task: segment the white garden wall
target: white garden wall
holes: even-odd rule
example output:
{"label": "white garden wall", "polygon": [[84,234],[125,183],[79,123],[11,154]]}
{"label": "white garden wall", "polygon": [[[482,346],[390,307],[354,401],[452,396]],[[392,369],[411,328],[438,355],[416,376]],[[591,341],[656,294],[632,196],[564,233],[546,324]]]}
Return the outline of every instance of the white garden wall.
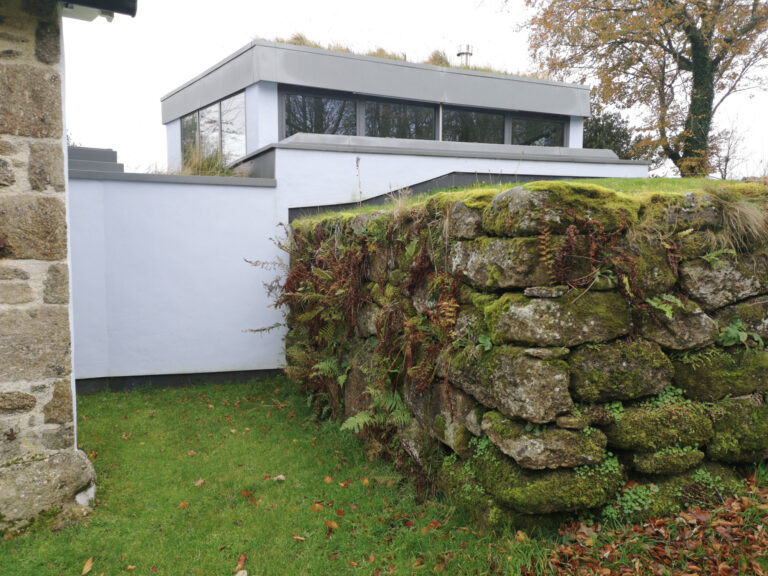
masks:
{"label": "white garden wall", "polygon": [[278,331],[263,335],[246,331],[281,321],[281,314],[271,306],[263,285],[276,274],[250,265],[243,260],[274,260],[280,253],[270,239],[280,233],[276,225],[281,220],[273,181],[254,179],[214,179],[125,174],[95,174],[96,180],[70,175],[70,221],[74,323],[74,358],[76,379],[103,377],[271,369],[279,366],[282,360],[282,334]]}

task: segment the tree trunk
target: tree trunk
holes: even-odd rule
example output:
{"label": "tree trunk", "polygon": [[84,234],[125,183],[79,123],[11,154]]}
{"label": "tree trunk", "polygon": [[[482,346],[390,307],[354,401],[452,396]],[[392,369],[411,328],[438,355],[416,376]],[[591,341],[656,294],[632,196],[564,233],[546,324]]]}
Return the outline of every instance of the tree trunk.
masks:
{"label": "tree trunk", "polygon": [[709,170],[708,154],[709,138],[713,115],[715,64],[709,53],[709,47],[699,30],[694,30],[688,35],[691,43],[692,81],[691,99],[682,140],[682,155],[675,163],[683,177],[702,176],[708,174]]}

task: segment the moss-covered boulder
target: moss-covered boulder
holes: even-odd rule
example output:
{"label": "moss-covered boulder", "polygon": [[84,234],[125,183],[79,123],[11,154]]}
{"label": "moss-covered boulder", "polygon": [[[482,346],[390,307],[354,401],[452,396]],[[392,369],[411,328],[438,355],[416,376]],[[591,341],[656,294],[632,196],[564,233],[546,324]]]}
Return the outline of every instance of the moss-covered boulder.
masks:
{"label": "moss-covered boulder", "polygon": [[486,323],[496,342],[512,342],[544,347],[572,347],[584,343],[606,341],[628,334],[632,325],[631,317],[627,301],[618,293],[573,291],[556,299],[538,298],[530,299],[518,294],[506,293],[483,309]]}
{"label": "moss-covered boulder", "polygon": [[651,476],[645,479],[638,477],[639,483],[618,493],[615,500],[603,510],[603,517],[619,519],[624,522],[634,523],[653,518],[672,515],[692,506],[709,507],[719,505],[726,497],[743,495],[746,486],[742,478],[731,468],[715,463],[705,461],[697,467],[679,475],[659,476]]}
{"label": "moss-covered boulder", "polygon": [[505,454],[513,459],[524,468],[540,470],[596,464],[603,459],[607,440],[604,434],[598,430],[589,428],[577,431],[547,426],[539,428],[516,421],[509,420],[497,412],[488,412],[483,415],[482,429],[491,441]]}
{"label": "moss-covered boulder", "polygon": [[549,283],[551,273],[540,257],[537,238],[517,238],[505,239],[484,237],[471,241],[463,241],[454,243],[450,250],[449,261],[452,274],[461,274],[464,279],[475,288],[491,290],[536,286]]}
{"label": "moss-covered boulder", "polygon": [[768,392],[768,351],[742,349],[731,352],[713,346],[694,353],[680,356],[674,361],[674,384],[685,392],[686,397],[696,400],[707,401],[714,401],[730,396],[741,396],[759,392]]}
{"label": "moss-covered boulder", "polygon": [[747,298],[768,292],[768,251],[764,250],[751,255],[733,259],[722,260],[716,267],[702,260],[697,260],[683,263],[680,268],[680,276],[683,287],[706,311],[715,310]]}
{"label": "moss-covered boulder", "polygon": [[364,341],[356,341],[349,354],[345,359],[350,368],[342,389],[345,417],[348,418],[368,408],[371,400],[368,386],[376,380],[376,358],[371,345]]}
{"label": "moss-covered boulder", "polygon": [[575,220],[574,216],[586,220],[599,220],[608,232],[615,230],[625,223],[631,224],[636,222],[640,204],[628,196],[622,196],[608,189],[591,184],[568,183],[559,181],[529,183],[524,187],[514,188],[497,195],[484,212],[482,222],[483,228],[488,234],[500,236],[537,236],[545,225],[554,233],[563,233]]}
{"label": "moss-covered boulder", "polygon": [[626,253],[634,259],[635,267],[635,286],[642,289],[646,296],[652,296],[670,292],[677,282],[677,278],[669,263],[666,250],[657,244],[652,244],[645,242],[637,242],[629,245]]}
{"label": "moss-covered boulder", "polygon": [[482,211],[475,208],[471,208],[463,201],[457,201],[451,205],[448,215],[448,233],[451,237],[463,239],[472,239],[482,235]]}
{"label": "moss-covered boulder", "polygon": [[547,514],[555,512],[567,512],[604,506],[614,495],[624,481],[624,470],[615,458],[607,458],[598,465],[542,471],[525,470],[495,447],[490,446],[475,450],[471,463],[472,469],[483,488],[500,504],[525,514]]}
{"label": "moss-covered boulder", "polygon": [[670,383],[673,371],[672,364],[657,344],[641,340],[632,342],[618,341],[610,344],[589,346],[578,349],[571,354],[569,361],[571,372],[571,388],[574,399],[591,403],[619,400],[628,400],[658,394]]}
{"label": "moss-covered boulder", "polygon": [[713,344],[717,329],[717,325],[712,318],[703,311],[696,302],[689,300],[682,308],[672,307],[672,318],[668,318],[664,313],[658,311],[654,313],[655,320],[649,317],[644,318],[641,323],[640,330],[643,337],[654,342],[667,349],[680,351],[701,348]]}
{"label": "moss-covered boulder", "polygon": [[710,459],[733,463],[740,463],[757,462],[768,457],[768,408],[765,404],[762,397],[756,395],[751,397],[727,399],[718,402],[711,412],[714,425],[714,434],[711,440],[707,445],[707,454]]}
{"label": "moss-covered boulder", "polygon": [[627,407],[616,421],[604,429],[610,447],[640,452],[650,452],[677,445],[690,446],[699,446],[706,443],[712,436],[712,422],[702,408],[689,402],[680,401],[658,406],[651,402],[646,405]]}
{"label": "moss-covered boulder", "polygon": [[570,411],[572,403],[568,390],[568,365],[560,360],[540,360],[527,356],[522,348],[498,346],[482,354],[475,348],[468,348],[458,353],[453,351],[443,354],[440,360],[441,373],[445,373],[451,383],[470,394],[482,404],[495,409],[512,418],[517,418],[536,423],[553,422],[558,414]]}
{"label": "moss-covered boulder", "polygon": [[704,452],[692,447],[683,447],[673,446],[656,452],[646,453],[635,453],[632,458],[632,467],[639,472],[643,474],[664,475],[679,474],[696,466],[704,459]]}
{"label": "moss-covered boulder", "polygon": [[734,305],[728,306],[714,313],[713,317],[721,328],[728,326],[733,321],[740,320],[745,330],[756,334],[768,342],[768,296],[759,296]]}

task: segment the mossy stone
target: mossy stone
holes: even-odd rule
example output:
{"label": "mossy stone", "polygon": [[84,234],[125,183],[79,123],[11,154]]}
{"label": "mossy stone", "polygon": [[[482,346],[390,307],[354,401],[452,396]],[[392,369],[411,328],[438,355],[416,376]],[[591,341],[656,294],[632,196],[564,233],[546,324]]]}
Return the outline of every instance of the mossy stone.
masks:
{"label": "mossy stone", "polygon": [[512,418],[518,418],[536,423],[544,423],[554,421],[558,414],[569,412],[572,407],[572,401],[568,392],[568,365],[562,360],[540,360],[527,356],[522,348],[495,345],[492,350],[482,353],[472,346],[458,352],[452,351],[444,353],[440,360],[440,372],[446,374],[452,384],[471,395],[481,403],[495,409]]}
{"label": "mossy stone", "polygon": [[599,220],[606,230],[611,231],[618,229],[624,223],[631,224],[637,221],[640,203],[627,196],[622,196],[606,188],[591,184],[570,183],[559,181],[545,181],[531,183],[504,192],[494,197],[490,205],[484,210],[482,224],[485,231],[490,234],[500,236],[537,236],[545,225],[555,234],[563,233],[578,218]]}
{"label": "mossy stone", "polygon": [[591,342],[609,341],[629,333],[632,323],[629,305],[621,294],[575,290],[557,299],[538,298],[530,299],[518,294],[506,293],[484,308],[485,319],[495,342],[512,342],[544,347],[570,347]]}
{"label": "mossy stone", "polygon": [[685,392],[686,397],[694,400],[709,401],[719,400],[728,396],[741,396],[759,392],[768,392],[768,351],[760,350],[746,350],[742,349],[731,352],[712,346],[694,355],[682,356],[674,361],[674,384]]}
{"label": "mossy stone", "polygon": [[704,347],[713,344],[717,330],[717,324],[695,301],[689,300],[682,309],[673,306],[672,318],[668,318],[665,314],[658,311],[655,312],[655,320],[646,315],[640,325],[640,331],[643,337],[658,344],[663,348],[679,351],[691,350]]}
{"label": "mossy stone", "polygon": [[679,474],[696,466],[704,459],[704,453],[696,449],[684,449],[670,448],[659,452],[633,454],[632,467],[639,472],[643,474],[657,474],[662,475]]}
{"label": "mossy stone", "polygon": [[593,429],[573,431],[550,426],[533,428],[520,422],[507,419],[497,412],[486,412],[483,417],[482,429],[493,443],[505,454],[511,457],[522,467],[537,470],[564,467],[572,467],[595,464],[601,461],[605,455],[606,437],[600,430]]}
{"label": "mossy stone", "polygon": [[555,470],[539,471],[525,470],[495,447],[490,447],[480,453],[477,449],[471,463],[477,478],[486,491],[499,503],[524,514],[547,514],[557,512],[569,512],[599,507],[605,505],[613,496],[624,481],[623,469],[617,461],[612,460],[609,466],[598,465],[573,469],[560,468]]}
{"label": "mossy stone", "polygon": [[569,360],[571,372],[571,388],[574,399],[591,403],[633,399],[657,394],[670,383],[673,370],[671,362],[656,344],[646,341],[638,340],[631,342],[618,341],[608,344],[581,348],[572,353]]}
{"label": "mossy stone", "polygon": [[711,412],[714,424],[714,434],[711,440],[707,445],[707,454],[710,459],[732,463],[745,463],[758,462],[768,456],[768,408],[760,397],[751,396],[746,398],[737,398],[722,400],[715,405]]}
{"label": "mossy stone", "polygon": [[713,316],[718,323],[720,327],[727,327],[733,320],[740,319],[746,331],[755,333],[768,342],[768,296],[759,296],[754,298],[726,307],[716,312]]}
{"label": "mossy stone", "polygon": [[678,402],[662,406],[636,406],[625,408],[620,418],[604,429],[610,447],[640,452],[649,452],[676,445],[699,446],[706,443],[712,436],[712,423],[702,407],[686,402]]}

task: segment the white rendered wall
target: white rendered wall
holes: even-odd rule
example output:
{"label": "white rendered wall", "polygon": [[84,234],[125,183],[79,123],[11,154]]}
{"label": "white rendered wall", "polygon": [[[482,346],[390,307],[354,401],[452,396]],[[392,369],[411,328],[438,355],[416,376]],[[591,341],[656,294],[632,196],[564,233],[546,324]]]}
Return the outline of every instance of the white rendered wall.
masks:
{"label": "white rendered wall", "polygon": [[530,175],[568,177],[647,177],[647,165],[502,160],[493,159],[387,154],[363,154],[351,152],[327,152],[293,149],[276,149],[276,177],[278,184],[278,199],[287,208],[358,202],[454,172],[476,173],[478,182],[500,174],[525,176]]}
{"label": "white rendered wall", "polygon": [[570,116],[568,137],[566,145],[570,148],[583,148],[584,117]]}
{"label": "white rendered wall", "polygon": [[250,370],[276,368],[282,363],[282,332],[278,330],[263,335],[246,331],[282,321],[281,314],[273,308],[263,286],[277,274],[248,265],[243,259],[273,261],[281,253],[269,239],[279,234],[276,224],[285,219],[278,212],[274,188],[85,180],[69,180],[75,378]]}
{"label": "white rendered wall", "polygon": [[246,117],[246,153],[250,153],[270,144],[275,144],[279,139],[278,130],[279,124],[278,107],[278,94],[277,83],[263,81],[252,85],[246,88],[245,93]]}
{"label": "white rendered wall", "polygon": [[176,119],[166,125],[167,161],[167,169],[171,172],[180,172],[182,169],[182,155],[181,132],[181,119]]}

